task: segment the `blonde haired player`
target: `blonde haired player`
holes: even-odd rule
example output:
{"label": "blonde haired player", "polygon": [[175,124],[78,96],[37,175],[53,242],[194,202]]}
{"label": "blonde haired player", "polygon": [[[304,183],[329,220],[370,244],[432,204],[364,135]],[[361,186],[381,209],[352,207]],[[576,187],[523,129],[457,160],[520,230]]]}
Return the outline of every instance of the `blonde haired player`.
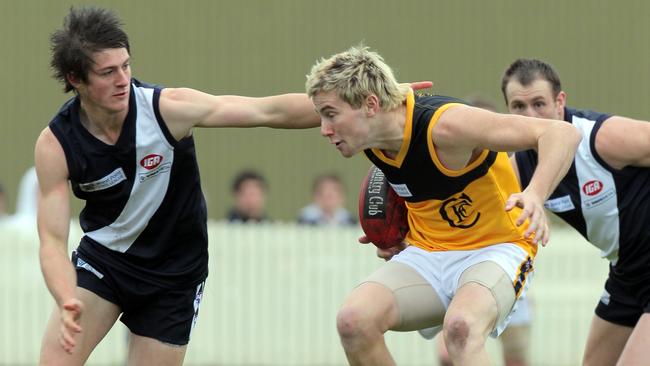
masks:
{"label": "blonde haired player", "polygon": [[[410,229],[405,241],[411,244],[355,288],[342,305],[337,317],[337,327],[348,361],[353,365],[395,365],[382,336],[388,330],[407,331],[437,326],[442,328],[453,363],[460,365],[488,365],[489,361],[484,345],[487,335],[502,332],[517,297],[526,291],[537,243],[545,244],[548,239],[548,229],[543,203],[568,169],[581,136],[573,127],[557,121],[530,118],[499,114],[466,105],[458,99],[441,96],[417,96],[397,83],[391,70],[378,54],[361,45],[319,61],[307,77],[306,90],[321,118],[321,134],[347,158],[363,151],[384,173],[394,190],[407,201]],[[507,155],[497,151],[513,151],[536,148],[540,154],[540,163],[528,188],[521,193]]]}

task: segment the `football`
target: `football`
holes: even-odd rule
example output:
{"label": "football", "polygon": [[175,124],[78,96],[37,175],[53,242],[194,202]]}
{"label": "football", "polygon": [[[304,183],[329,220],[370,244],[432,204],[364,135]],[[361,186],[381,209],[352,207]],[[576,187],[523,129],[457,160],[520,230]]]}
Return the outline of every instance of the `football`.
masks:
{"label": "football", "polygon": [[376,246],[383,249],[387,249],[400,243],[404,238],[409,230],[407,214],[407,210],[404,199],[396,194],[388,182],[384,174],[380,169],[373,165],[362,182],[359,197],[359,221],[363,231],[369,240]]}

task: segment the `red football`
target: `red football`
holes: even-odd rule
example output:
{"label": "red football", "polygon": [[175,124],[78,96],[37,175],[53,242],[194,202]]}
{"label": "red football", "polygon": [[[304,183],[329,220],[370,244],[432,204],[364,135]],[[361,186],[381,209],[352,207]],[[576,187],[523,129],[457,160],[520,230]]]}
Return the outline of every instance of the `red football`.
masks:
{"label": "red football", "polygon": [[388,182],[384,174],[380,169],[373,165],[364,179],[362,183],[359,198],[359,218],[360,224],[364,232],[370,241],[376,246],[383,249],[389,248],[401,243],[409,229],[407,215],[407,210],[404,199],[396,194]]}

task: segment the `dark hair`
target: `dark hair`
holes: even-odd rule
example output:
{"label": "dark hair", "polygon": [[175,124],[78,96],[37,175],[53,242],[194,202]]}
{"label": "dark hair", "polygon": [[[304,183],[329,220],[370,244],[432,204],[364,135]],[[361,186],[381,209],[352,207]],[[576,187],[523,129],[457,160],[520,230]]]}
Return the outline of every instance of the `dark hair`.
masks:
{"label": "dark hair", "polygon": [[244,170],[239,173],[234,179],[232,185],[232,192],[234,193],[238,192],[245,181],[251,180],[259,182],[264,189],[268,188],[267,187],[266,179],[259,173],[253,170]]}
{"label": "dark hair", "polygon": [[523,86],[528,86],[534,81],[540,78],[549,82],[552,87],[553,97],[556,97],[562,91],[561,82],[559,76],[552,66],[540,60],[534,59],[524,59],[522,58],[515,61],[509,66],[502,77],[501,88],[506,104],[508,103],[506,92],[506,88],[511,79],[515,79],[517,81]]}
{"label": "dark hair", "polygon": [[52,56],[50,65],[54,71],[54,78],[63,83],[65,93],[74,89],[66,77],[71,73],[84,83],[88,81],[88,74],[93,62],[92,57],[93,53],[107,49],[125,48],[130,55],[129,37],[122,28],[122,22],[112,11],[97,7],[85,7],[76,9],[72,6],[63,23],[63,27],[53,32],[50,37],[50,45]]}

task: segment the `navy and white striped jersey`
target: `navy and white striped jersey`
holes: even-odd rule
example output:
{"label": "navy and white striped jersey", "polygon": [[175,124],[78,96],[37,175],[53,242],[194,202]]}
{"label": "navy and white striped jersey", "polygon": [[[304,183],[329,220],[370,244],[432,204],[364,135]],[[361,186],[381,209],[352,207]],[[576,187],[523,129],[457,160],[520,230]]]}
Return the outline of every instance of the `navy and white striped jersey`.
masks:
{"label": "navy and white striped jersey", "polygon": [[[570,122],[582,132],[583,139],[578,148],[575,158],[569,171],[545,204],[546,208],[554,212],[565,221],[576,229],[591,243],[601,250],[601,255],[609,259],[619,271],[632,272],[647,270],[650,265],[650,228],[648,224],[650,217],[650,168],[629,167],[619,170],[613,168],[603,161],[595,148],[595,137],[602,124],[610,115],[584,110],[565,108],[565,121]],[[527,187],[537,163],[537,154],[533,151],[516,152],[516,158],[522,185]]]}
{"label": "navy and white striped jersey", "polygon": [[79,218],[84,235],[77,250],[89,259],[156,285],[171,288],[193,286],[207,278],[207,213],[201,186],[193,139],[189,137],[176,141],[169,131],[159,112],[160,88],[142,84],[133,78],[128,113],[117,142],[111,146],[96,138],[83,127],[79,118],[80,101],[77,96],[64,105],[49,125],[65,152],[72,189],[76,197],[86,201]]}

